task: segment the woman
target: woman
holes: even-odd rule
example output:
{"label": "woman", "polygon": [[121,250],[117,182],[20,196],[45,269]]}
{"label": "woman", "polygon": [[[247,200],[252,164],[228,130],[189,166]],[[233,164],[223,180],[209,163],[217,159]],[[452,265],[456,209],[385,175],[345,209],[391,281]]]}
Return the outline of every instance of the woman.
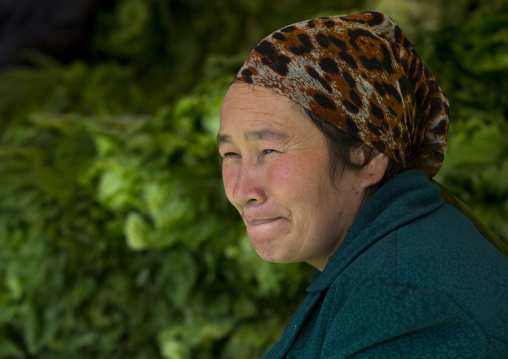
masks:
{"label": "woman", "polygon": [[223,178],[227,197],[240,213],[256,251],[264,259],[278,263],[307,262],[317,269],[307,290],[307,296],[291,320],[281,339],[267,354],[268,358],[508,358],[508,261],[475,228],[463,214],[443,201],[439,188],[429,180],[438,172],[444,158],[448,125],[448,102],[437,83],[399,27],[387,16],[376,12],[354,15],[336,16],[301,22],[274,32],[257,45],[240,70],[224,100],[218,137],[219,151],[223,157]]}

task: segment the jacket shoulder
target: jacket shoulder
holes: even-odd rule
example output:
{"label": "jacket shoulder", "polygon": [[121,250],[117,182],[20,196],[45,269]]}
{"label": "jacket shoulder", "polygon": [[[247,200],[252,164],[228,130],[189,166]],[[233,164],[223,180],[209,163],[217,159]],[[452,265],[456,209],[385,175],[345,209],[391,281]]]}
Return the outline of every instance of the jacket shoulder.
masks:
{"label": "jacket shoulder", "polygon": [[445,295],[430,289],[418,289],[399,286],[377,286],[360,291],[351,296],[334,318],[328,330],[320,358],[361,358],[390,357],[406,353],[408,358],[433,357],[470,357],[473,352],[475,358],[501,358],[501,354],[508,349],[508,345],[498,340],[495,344],[468,315],[453,301]]}

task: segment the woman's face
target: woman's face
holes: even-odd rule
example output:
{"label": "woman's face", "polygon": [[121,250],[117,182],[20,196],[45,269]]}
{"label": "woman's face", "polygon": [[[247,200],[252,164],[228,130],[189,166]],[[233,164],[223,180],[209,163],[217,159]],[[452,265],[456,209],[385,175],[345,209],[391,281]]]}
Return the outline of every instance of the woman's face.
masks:
{"label": "woman's face", "polygon": [[222,175],[227,197],[240,213],[247,228],[248,235],[258,254],[266,260],[279,263],[300,262],[304,261],[322,270],[330,257],[340,245],[363,204],[364,190],[358,183],[356,173],[346,169],[342,175],[338,175],[334,184],[329,174],[329,160],[327,140],[317,127],[289,99],[275,94],[266,88],[239,83],[231,86],[223,101],[220,130],[218,136],[219,152],[223,158]]}

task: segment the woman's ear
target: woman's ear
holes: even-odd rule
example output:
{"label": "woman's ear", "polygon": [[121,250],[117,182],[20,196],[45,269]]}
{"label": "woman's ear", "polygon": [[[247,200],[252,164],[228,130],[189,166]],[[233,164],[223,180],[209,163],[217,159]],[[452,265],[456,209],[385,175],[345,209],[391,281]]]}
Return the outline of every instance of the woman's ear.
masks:
{"label": "woman's ear", "polygon": [[384,176],[389,162],[389,158],[375,149],[372,149],[363,143],[362,146],[357,149],[357,157],[359,161],[356,163],[365,163],[364,167],[358,171],[358,175],[359,185],[363,188],[367,188],[378,183],[382,180]]}

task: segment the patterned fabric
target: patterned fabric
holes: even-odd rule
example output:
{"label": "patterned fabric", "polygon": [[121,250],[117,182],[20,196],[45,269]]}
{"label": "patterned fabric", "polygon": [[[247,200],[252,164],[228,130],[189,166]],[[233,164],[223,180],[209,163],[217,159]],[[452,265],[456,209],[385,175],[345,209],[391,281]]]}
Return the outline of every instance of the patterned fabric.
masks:
{"label": "patterned fabric", "polygon": [[446,141],[449,119],[448,101],[431,73],[423,63],[410,42],[400,28],[387,15],[372,12],[353,15],[339,15],[300,22],[275,31],[257,45],[245,62],[233,82],[251,83],[269,88],[305,107],[346,132],[357,135],[364,143],[400,163],[406,164],[407,160],[415,156],[417,160],[415,167],[423,170],[431,178],[441,167],[446,150]]}

